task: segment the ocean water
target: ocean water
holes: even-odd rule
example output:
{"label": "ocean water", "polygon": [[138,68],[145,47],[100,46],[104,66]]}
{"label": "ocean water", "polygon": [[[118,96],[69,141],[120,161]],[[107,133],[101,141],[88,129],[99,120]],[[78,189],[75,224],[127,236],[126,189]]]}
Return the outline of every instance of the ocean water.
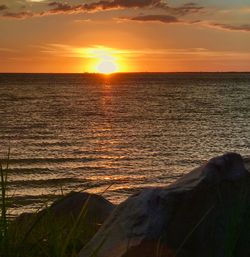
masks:
{"label": "ocean water", "polygon": [[165,186],[212,157],[230,151],[235,151],[245,156],[250,156],[250,73],[180,73],[160,74],[143,73],[141,74],[117,74],[108,76],[89,74],[0,74],[0,160],[5,166],[8,150],[10,148],[8,194],[13,198],[11,212],[18,213],[35,209],[59,195],[73,190],[99,193],[117,204],[133,193],[149,186]]}

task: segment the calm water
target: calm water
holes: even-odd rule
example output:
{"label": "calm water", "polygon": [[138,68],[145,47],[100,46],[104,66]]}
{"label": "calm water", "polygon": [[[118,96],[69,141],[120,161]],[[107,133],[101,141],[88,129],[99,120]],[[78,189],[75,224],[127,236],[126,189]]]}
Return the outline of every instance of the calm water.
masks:
{"label": "calm water", "polygon": [[111,185],[104,195],[113,202],[119,202],[135,191],[148,186],[166,185],[211,157],[229,151],[236,151],[244,155],[250,155],[250,73],[232,74],[152,74],[118,74],[107,77],[98,75],[38,75],[24,74],[14,75],[0,74],[0,158],[5,159],[10,146],[9,194],[15,196],[15,210],[19,212],[36,208],[47,199],[72,190],[86,190],[101,193]]}

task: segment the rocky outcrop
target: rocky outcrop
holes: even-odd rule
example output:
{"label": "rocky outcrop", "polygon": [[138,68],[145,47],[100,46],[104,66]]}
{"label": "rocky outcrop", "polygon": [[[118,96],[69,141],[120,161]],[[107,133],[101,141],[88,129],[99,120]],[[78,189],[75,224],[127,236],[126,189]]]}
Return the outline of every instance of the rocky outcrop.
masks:
{"label": "rocky outcrop", "polygon": [[64,218],[71,217],[75,219],[86,209],[87,214],[87,218],[91,219],[92,221],[97,223],[102,224],[110,213],[111,213],[115,206],[110,202],[101,196],[95,194],[91,194],[84,192],[72,192],[57,200],[57,201],[53,202],[51,206],[42,210],[37,213],[24,213],[17,217],[16,222],[23,222],[31,219],[35,216],[46,216],[48,213],[58,219]]}
{"label": "rocky outcrop", "polygon": [[[70,216],[76,219],[81,213],[86,208],[86,214],[87,218],[97,223],[102,224],[112,211],[114,209],[114,205],[103,197],[99,195],[86,193],[86,192],[72,192],[67,195],[53,203],[50,207],[49,210],[56,218],[61,218]],[[43,212],[47,212],[48,210],[43,210]]]}
{"label": "rocky outcrop", "polygon": [[80,252],[79,257],[184,257],[250,257],[250,175],[246,168],[240,155],[230,153],[213,159],[203,166],[194,170],[170,186],[163,188],[152,188],[146,189],[130,197],[124,202],[120,204],[89,243]]}
{"label": "rocky outcrop", "polygon": [[58,242],[59,246],[62,242],[67,241],[68,234],[70,235],[68,244],[72,243],[72,247],[69,245],[67,249],[71,248],[79,251],[96,232],[107,218],[113,210],[115,206],[101,196],[93,194],[76,192],[72,192],[55,202],[49,207],[37,213],[25,213],[20,216],[10,224],[10,234],[15,236],[12,240],[21,241],[25,242],[25,247],[28,248],[30,257],[34,252],[34,256],[40,256],[38,254],[42,248],[46,249],[55,248],[55,246],[49,244]]}

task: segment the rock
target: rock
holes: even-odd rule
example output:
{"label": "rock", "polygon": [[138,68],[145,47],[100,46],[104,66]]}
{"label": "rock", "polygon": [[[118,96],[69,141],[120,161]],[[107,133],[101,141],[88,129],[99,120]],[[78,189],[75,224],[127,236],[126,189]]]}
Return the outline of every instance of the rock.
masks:
{"label": "rock", "polygon": [[163,188],[148,188],[139,193],[132,196],[118,206],[94,237],[80,252],[79,257],[184,257],[250,257],[250,174],[246,169],[240,154],[231,153],[211,159],[206,165],[194,170],[170,186]]}
{"label": "rock", "polygon": [[101,196],[95,194],[91,194],[84,192],[83,193],[79,192],[72,192],[67,195],[56,201],[49,207],[42,210],[37,213],[24,213],[17,217],[14,222],[20,223],[30,221],[39,217],[39,219],[43,219],[49,216],[55,218],[57,221],[61,219],[71,219],[76,220],[82,213],[86,211],[85,219],[88,219],[88,222],[94,222],[92,223],[102,224],[109,215],[113,210],[115,206],[110,202]]}
{"label": "rock", "polygon": [[[71,233],[72,248],[80,250],[83,246],[96,232],[114,209],[114,205],[101,196],[87,193],[72,192],[56,201],[49,207],[37,213],[25,213],[20,215],[10,226],[11,231],[15,230],[16,231],[9,234],[17,235],[18,240],[25,241],[25,247],[27,248],[31,247],[29,256],[32,256],[31,251],[33,251],[35,255],[33,256],[41,256],[37,254],[42,248],[46,249],[55,248],[51,243],[62,243],[67,237]],[[38,245],[38,249],[34,248]],[[74,230],[72,234],[72,229]],[[38,244],[37,242],[42,242]]]}
{"label": "rock", "polygon": [[[87,213],[87,218],[98,224],[102,224],[109,215],[114,209],[114,205],[103,197],[99,195],[86,193],[86,192],[82,193],[78,192],[71,192],[71,193],[59,200],[53,203],[49,209],[53,214],[57,218],[61,218],[70,216],[76,219],[80,214],[82,209],[85,208]],[[45,211],[47,212],[47,210],[43,210]]]}
{"label": "rock", "polygon": [[244,163],[245,167],[249,172],[250,170],[250,157],[246,157],[245,159],[244,157]]}

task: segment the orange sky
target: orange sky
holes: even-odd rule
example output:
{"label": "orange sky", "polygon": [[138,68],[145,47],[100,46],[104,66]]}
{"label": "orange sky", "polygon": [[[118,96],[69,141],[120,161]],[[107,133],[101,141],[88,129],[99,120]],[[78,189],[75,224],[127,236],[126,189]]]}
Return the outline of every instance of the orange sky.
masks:
{"label": "orange sky", "polygon": [[70,1],[24,0],[0,0],[0,72],[97,72],[103,62],[114,63],[117,72],[139,72],[148,71],[161,72],[184,71],[250,71],[250,0],[223,0],[219,1],[211,0],[196,0],[192,1],[174,0],[170,1],[158,0],[98,0],[90,1],[74,0]]}

